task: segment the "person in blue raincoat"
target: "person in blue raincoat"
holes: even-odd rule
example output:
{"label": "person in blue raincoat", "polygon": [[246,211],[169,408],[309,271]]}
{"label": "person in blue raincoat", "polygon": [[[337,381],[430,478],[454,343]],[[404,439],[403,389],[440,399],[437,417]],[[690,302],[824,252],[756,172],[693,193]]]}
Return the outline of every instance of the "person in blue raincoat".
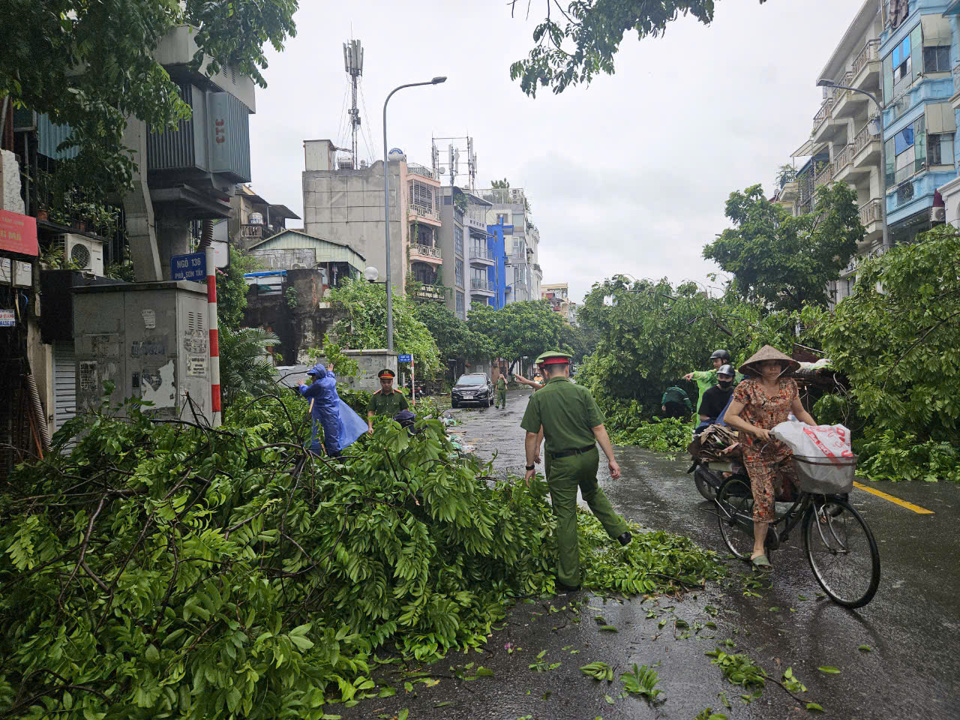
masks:
{"label": "person in blue raincoat", "polygon": [[301,384],[298,389],[302,396],[311,401],[311,413],[313,424],[310,450],[315,454],[320,454],[320,444],[318,438],[318,428],[323,427],[324,439],[323,444],[328,455],[332,457],[339,456],[342,450],[341,436],[345,433],[341,416],[341,402],[336,389],[336,379],[334,374],[326,369],[323,365],[317,364],[308,371],[308,378],[312,378],[312,384]]}

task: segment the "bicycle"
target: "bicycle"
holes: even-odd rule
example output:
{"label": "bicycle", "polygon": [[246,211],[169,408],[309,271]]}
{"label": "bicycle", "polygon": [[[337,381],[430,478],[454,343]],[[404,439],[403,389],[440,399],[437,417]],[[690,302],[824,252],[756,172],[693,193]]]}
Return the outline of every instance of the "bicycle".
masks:
{"label": "bicycle", "polygon": [[[815,578],[824,591],[835,602],[847,608],[862,608],[871,601],[878,589],[880,578],[880,560],[877,545],[872,532],[860,513],[848,503],[844,494],[851,491],[856,460],[855,456],[839,466],[835,462],[794,456],[799,478],[798,495],[789,508],[769,525],[767,539],[768,554],[788,540],[790,532],[802,522],[804,548]],[[753,547],[753,497],[749,480],[735,474],[724,481],[717,492],[716,500],[720,532],[728,548],[738,559],[749,561]],[[827,483],[811,476],[824,471],[824,466],[830,466],[825,471],[838,470],[844,479]]]}

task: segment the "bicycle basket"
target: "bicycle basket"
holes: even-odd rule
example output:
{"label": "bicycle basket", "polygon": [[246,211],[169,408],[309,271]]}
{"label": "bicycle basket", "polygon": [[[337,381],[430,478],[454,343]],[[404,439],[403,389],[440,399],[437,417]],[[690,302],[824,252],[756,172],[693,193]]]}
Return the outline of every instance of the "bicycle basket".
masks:
{"label": "bicycle basket", "polygon": [[801,491],[814,494],[830,495],[847,493],[852,491],[856,469],[857,455],[841,458],[811,457],[793,455],[798,477],[798,485]]}

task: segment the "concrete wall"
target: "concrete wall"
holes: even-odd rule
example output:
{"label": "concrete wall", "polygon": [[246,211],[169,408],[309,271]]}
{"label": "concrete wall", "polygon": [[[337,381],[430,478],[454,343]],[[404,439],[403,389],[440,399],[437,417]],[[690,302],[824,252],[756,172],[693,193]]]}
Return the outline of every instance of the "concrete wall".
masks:
{"label": "concrete wall", "polygon": [[356,377],[338,378],[338,382],[349,387],[374,392],[380,389],[377,373],[384,368],[392,369],[396,374],[398,370],[397,355],[385,349],[368,349],[364,350],[347,350],[343,353],[358,362],[359,370]]}
{"label": "concrete wall", "polygon": [[[306,233],[348,244],[365,257],[368,264],[379,269],[381,282],[386,278],[383,178],[383,162],[378,162],[369,168],[354,170],[306,170],[303,174],[304,220]],[[406,221],[409,204],[407,198],[406,164],[401,161],[390,161],[390,188],[391,280],[395,290],[402,293],[406,283],[407,267],[408,225]],[[316,165],[324,154],[317,149],[310,163]]]}
{"label": "concrete wall", "polygon": [[[462,293],[464,300],[462,320],[464,319],[469,306],[469,278],[468,251],[469,235],[467,229],[455,218],[463,216],[456,212],[453,202],[454,190],[448,186],[442,188],[440,202],[442,227],[438,230],[443,260],[443,284],[450,289],[444,304],[451,313],[456,314],[456,293]],[[457,254],[455,238],[458,227],[463,235],[463,254]],[[456,275],[456,260],[462,263],[463,273],[458,286]]]}

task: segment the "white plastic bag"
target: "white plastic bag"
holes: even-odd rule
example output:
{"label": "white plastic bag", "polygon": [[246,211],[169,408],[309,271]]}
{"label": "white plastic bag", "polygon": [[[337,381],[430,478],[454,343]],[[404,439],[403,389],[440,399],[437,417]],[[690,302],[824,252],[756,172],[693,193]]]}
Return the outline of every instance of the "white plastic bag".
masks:
{"label": "white plastic bag", "polygon": [[783,422],[770,431],[772,436],[788,445],[793,452],[800,489],[804,492],[827,495],[849,493],[853,487],[857,458],[852,452],[850,432],[845,426],[810,426],[800,422]]}
{"label": "white plastic bag", "polygon": [[780,423],[770,432],[774,437],[788,445],[796,455],[807,457],[835,459],[852,459],[851,432],[843,425],[832,425],[811,426],[798,421]]}

